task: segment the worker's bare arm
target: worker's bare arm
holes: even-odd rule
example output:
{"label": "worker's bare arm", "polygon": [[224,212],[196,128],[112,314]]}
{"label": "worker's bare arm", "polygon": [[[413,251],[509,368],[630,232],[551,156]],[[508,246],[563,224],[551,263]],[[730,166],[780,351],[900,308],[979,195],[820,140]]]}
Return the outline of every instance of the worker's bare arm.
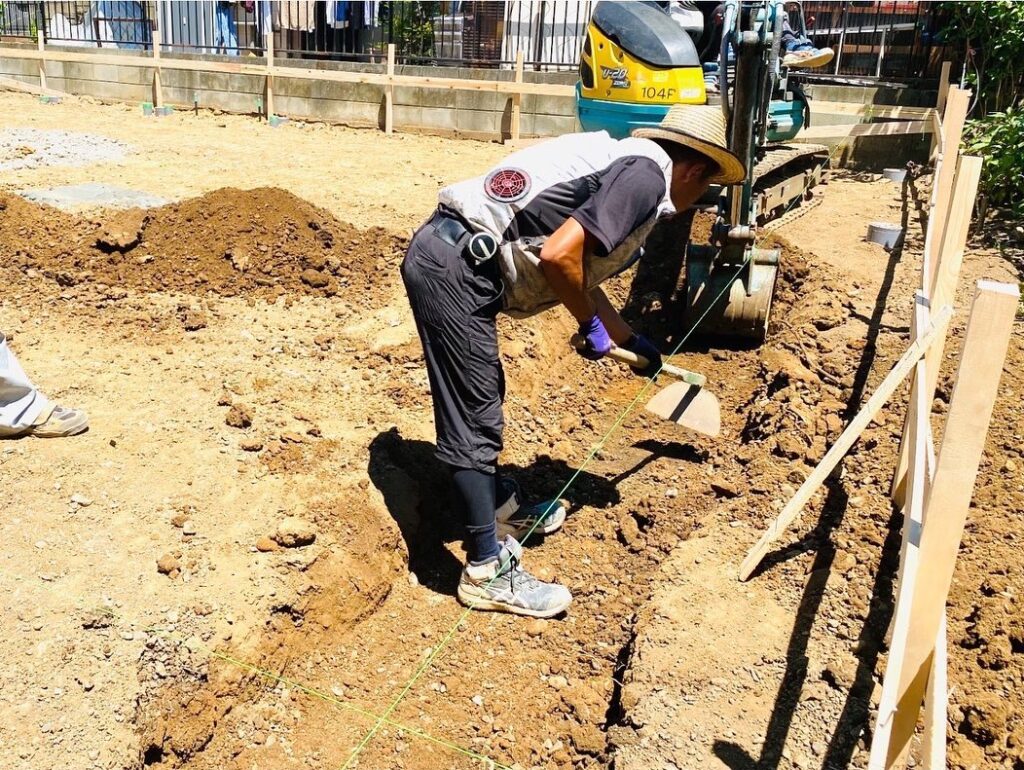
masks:
{"label": "worker's bare arm", "polygon": [[596,307],[597,314],[614,342],[620,346],[626,343],[633,334],[633,330],[616,309],[600,287],[596,287],[590,291],[590,296]]}
{"label": "worker's bare arm", "polygon": [[581,324],[593,317],[597,311],[594,301],[586,290],[584,259],[587,247],[588,235],[582,226],[574,219],[570,217],[547,239],[540,253],[540,265],[545,277],[560,300]]}

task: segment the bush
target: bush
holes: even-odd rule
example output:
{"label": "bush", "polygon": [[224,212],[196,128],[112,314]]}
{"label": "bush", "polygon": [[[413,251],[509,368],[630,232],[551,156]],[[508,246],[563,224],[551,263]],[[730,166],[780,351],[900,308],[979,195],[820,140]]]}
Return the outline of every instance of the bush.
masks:
{"label": "bush", "polygon": [[967,153],[979,155],[984,158],[980,187],[987,200],[988,205],[1005,209],[1018,217],[1024,218],[1024,104],[1020,103],[1004,111],[992,113],[982,118],[969,121],[964,134],[964,148]]}

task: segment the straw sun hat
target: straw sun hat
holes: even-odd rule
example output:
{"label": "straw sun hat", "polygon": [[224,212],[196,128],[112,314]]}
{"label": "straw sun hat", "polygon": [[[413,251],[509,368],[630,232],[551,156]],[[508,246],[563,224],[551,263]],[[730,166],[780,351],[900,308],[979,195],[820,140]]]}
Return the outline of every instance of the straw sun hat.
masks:
{"label": "straw sun hat", "polygon": [[725,119],[720,109],[712,106],[675,104],[671,106],[665,117],[658,126],[635,129],[632,133],[635,137],[672,141],[691,148],[715,161],[720,171],[709,179],[718,184],[736,184],[746,177],[745,165],[738,156],[728,149]]}

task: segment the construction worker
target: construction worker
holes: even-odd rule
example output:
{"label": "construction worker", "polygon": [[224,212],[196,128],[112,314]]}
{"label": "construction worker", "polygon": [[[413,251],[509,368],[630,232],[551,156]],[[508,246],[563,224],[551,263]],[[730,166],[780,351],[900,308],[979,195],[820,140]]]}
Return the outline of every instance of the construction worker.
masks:
{"label": "construction worker", "polygon": [[449,466],[468,515],[467,560],[456,594],[466,606],[548,618],[566,610],[572,598],[565,586],[540,581],[523,569],[520,541],[529,531],[552,533],[562,525],[566,513],[559,503],[521,506],[517,487],[497,477],[497,459],[502,448],[504,381],[494,320],[499,312],[523,318],[562,303],[574,317],[585,344],[578,352],[587,359],[598,360],[616,345],[641,355],[651,363],[641,374],[650,375],[660,367],[660,353],[650,341],[635,333],[614,308],[598,284],[629,266],[658,218],[689,208],[713,182],[728,184],[745,179],[744,163],[727,148],[724,119],[719,108],[674,105],[659,126],[635,130],[632,137],[616,141],[604,132],[565,135],[514,153],[485,175],[441,189],[438,209],[413,237],[401,270],[424,351],[433,401],[438,457]]}
{"label": "construction worker", "polygon": [[71,436],[85,431],[88,427],[88,419],[83,411],[55,405],[36,389],[23,370],[8,345],[4,334],[0,332],[0,438],[9,438],[29,435],[45,438]]}

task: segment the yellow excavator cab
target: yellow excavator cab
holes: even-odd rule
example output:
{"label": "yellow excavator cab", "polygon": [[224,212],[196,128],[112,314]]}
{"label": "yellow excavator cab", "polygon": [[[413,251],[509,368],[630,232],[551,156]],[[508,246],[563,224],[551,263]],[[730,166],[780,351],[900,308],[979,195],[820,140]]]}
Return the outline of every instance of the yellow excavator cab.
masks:
{"label": "yellow excavator cab", "polygon": [[656,6],[643,2],[602,2],[597,4],[586,34],[580,65],[580,80],[578,86],[578,115],[585,130],[606,130],[614,137],[627,137],[632,129],[642,126],[656,125],[664,116],[670,104],[705,104],[707,100],[702,67],[692,39],[669,15]]}

